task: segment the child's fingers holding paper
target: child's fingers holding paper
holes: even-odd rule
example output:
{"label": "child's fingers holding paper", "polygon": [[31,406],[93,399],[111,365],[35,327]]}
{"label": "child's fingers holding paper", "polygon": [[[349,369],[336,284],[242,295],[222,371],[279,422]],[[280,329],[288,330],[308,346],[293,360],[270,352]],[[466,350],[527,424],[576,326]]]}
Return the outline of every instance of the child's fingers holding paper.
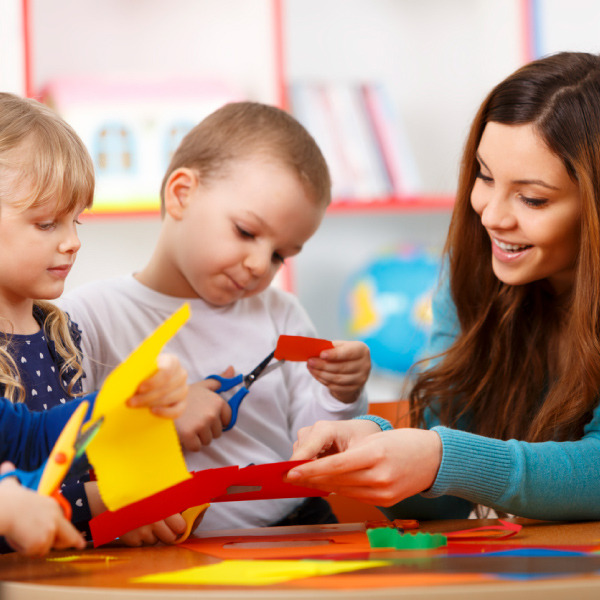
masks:
{"label": "child's fingers holding paper", "polygon": [[185,408],[188,391],[187,378],[187,373],[175,355],[164,354],[159,356],[157,361],[158,371],[146,380],[140,384],[136,393],[128,402],[128,406],[135,407],[145,406],[152,409],[155,414],[168,418],[177,418]]}

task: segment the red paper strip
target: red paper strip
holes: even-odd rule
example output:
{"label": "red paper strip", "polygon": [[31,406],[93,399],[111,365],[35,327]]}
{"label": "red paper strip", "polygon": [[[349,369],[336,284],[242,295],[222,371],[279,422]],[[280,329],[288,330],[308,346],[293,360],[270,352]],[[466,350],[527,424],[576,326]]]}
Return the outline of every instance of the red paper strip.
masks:
{"label": "red paper strip", "polygon": [[318,357],[323,350],[330,349],[334,347],[331,341],[314,338],[298,336],[280,335],[278,341],[275,351],[274,357],[279,360],[296,361],[305,361],[313,357]]}
{"label": "red paper strip", "polygon": [[515,535],[522,529],[522,525],[498,519],[502,525],[496,525],[486,526],[452,532],[444,533],[448,541],[457,541],[471,539],[503,539]]}
{"label": "red paper strip", "polygon": [[[307,461],[285,461],[285,462],[260,465],[252,465],[241,469],[237,466],[224,467],[193,472],[191,478],[149,497],[126,506],[116,511],[107,511],[90,520],[90,527],[95,547],[105,544],[131,530],[166,518],[194,506],[206,503],[245,500],[325,496],[327,492],[283,482],[283,476],[292,468]],[[259,490],[227,492],[232,486],[239,487],[261,488]]]}

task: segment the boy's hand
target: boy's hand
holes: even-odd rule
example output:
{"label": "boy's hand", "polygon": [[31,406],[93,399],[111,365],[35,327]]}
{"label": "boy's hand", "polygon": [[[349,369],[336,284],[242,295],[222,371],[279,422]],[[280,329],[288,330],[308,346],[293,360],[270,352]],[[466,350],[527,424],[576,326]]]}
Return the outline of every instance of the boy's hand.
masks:
{"label": "boy's hand", "polygon": [[153,545],[159,542],[166,544],[172,544],[186,529],[186,524],[184,518],[178,513],[165,519],[152,524],[140,527],[120,536],[118,540],[128,546],[137,547],[145,545]]}
{"label": "boy's hand", "polygon": [[[41,556],[47,553],[51,548],[62,549],[73,547],[79,549],[84,549],[86,544],[83,537],[64,516],[59,504],[53,498],[40,495],[33,491],[21,486],[15,478],[7,478],[0,483],[0,534],[4,535],[10,546],[18,552],[27,556]],[[14,469],[14,465],[4,462],[0,468],[2,474]]]}
{"label": "boy's hand", "polygon": [[371,367],[370,352],[368,346],[362,342],[354,341],[333,341],[334,348],[322,351],[318,358],[310,358],[307,362],[308,369],[313,377],[328,388],[333,397],[344,403],[351,403],[357,400],[369,376]]}
{"label": "boy's hand", "polygon": [[[207,446],[215,439],[221,436],[223,429],[229,422],[231,418],[231,409],[229,405],[215,390],[219,388],[219,382],[213,379],[208,379],[189,385],[189,390],[187,406],[183,413],[175,422],[181,444],[184,450],[192,452],[199,451],[203,446]],[[234,374],[233,370],[230,366],[221,376],[230,378]]]}
{"label": "boy's hand", "polygon": [[[150,525],[143,526],[130,531],[119,537],[120,542],[128,546],[133,546],[152,545],[161,542],[167,544],[171,544],[186,530],[186,524],[184,518],[178,513],[164,520],[158,521]],[[98,489],[98,485],[96,481],[89,481],[84,483],[84,486],[90,510],[92,517],[96,517],[107,509],[102,500]]]}
{"label": "boy's hand", "polygon": [[187,373],[175,355],[165,354],[157,358],[158,371],[139,385],[135,395],[128,400],[127,404],[131,407],[147,407],[158,416],[174,419],[180,416],[184,412],[188,392]]}

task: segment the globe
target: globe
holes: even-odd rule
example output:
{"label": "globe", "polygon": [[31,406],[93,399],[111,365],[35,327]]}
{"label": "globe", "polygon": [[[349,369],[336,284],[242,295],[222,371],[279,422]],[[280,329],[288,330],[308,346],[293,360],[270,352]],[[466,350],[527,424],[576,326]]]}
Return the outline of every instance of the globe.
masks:
{"label": "globe", "polygon": [[344,288],[342,298],[342,319],[347,338],[363,341],[370,347],[373,370],[391,374],[405,374],[418,358],[427,340],[432,323],[431,300],[438,278],[440,263],[439,253],[435,249],[418,246],[404,246],[381,253],[351,276]]}

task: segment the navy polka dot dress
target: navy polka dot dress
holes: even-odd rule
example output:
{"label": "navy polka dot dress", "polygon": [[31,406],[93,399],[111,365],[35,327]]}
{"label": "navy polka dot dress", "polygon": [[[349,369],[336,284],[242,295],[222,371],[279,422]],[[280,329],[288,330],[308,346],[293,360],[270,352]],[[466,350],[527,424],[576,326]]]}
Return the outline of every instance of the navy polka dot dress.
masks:
{"label": "navy polka dot dress", "polygon": [[[31,411],[45,411],[59,404],[64,404],[72,398],[67,391],[70,380],[74,374],[68,372],[61,377],[60,368],[63,360],[56,352],[53,341],[48,341],[42,328],[39,332],[31,335],[10,335],[8,348],[19,369],[26,394],[24,403]],[[89,481],[87,473],[80,477],[65,479],[61,491],[72,507],[72,522],[89,537],[87,522],[92,519],[83,486],[83,481]],[[71,333],[78,348],[81,334],[76,325],[71,324]],[[34,307],[34,316],[42,327],[44,315],[38,307]],[[73,387],[73,393],[80,393],[82,388],[80,379]],[[1,385],[0,392],[4,392]]]}

